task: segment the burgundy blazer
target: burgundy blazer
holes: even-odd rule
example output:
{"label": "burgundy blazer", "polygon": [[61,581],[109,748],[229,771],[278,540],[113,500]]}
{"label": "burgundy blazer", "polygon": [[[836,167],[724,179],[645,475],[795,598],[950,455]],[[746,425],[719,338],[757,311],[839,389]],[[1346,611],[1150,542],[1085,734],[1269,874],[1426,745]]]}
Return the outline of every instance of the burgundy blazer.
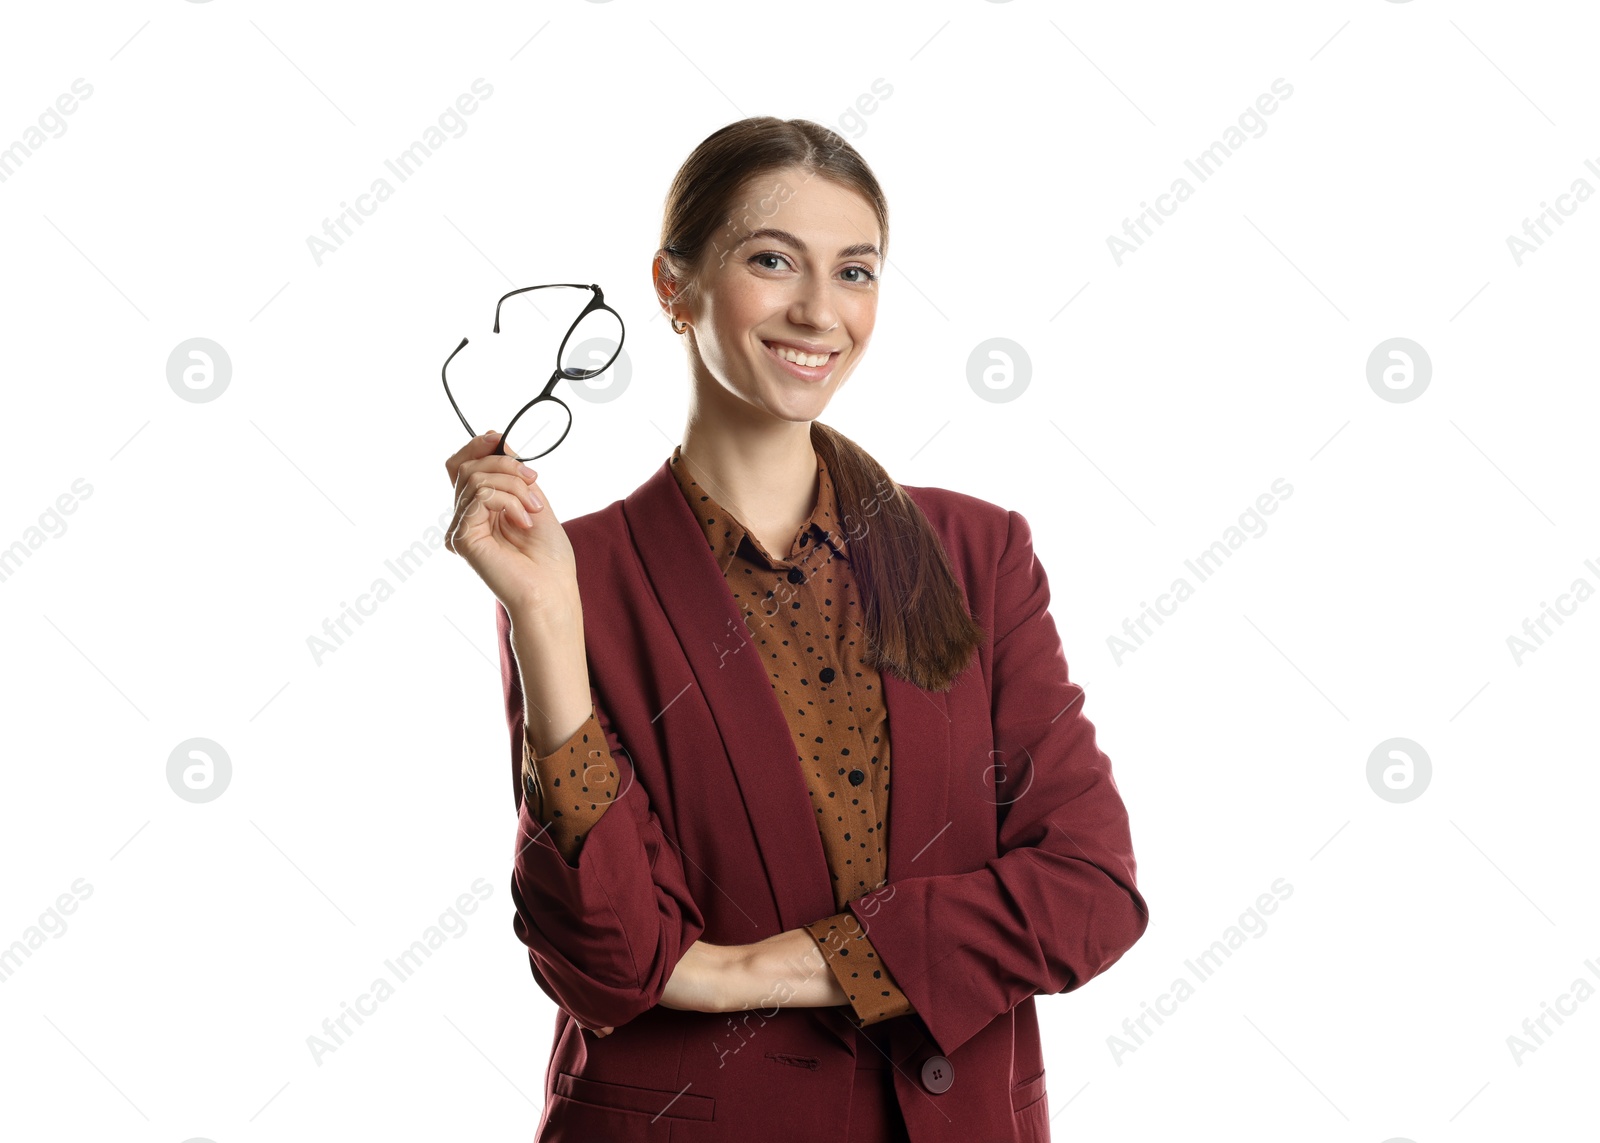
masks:
{"label": "burgundy blazer", "polygon": [[[657,1006],[677,962],[693,941],[745,945],[834,913],[830,874],[784,713],[691,510],[665,461],[641,487],[603,509],[563,522],[576,553],[592,692],[622,789],[569,866],[523,804],[523,699],[504,606],[496,605],[519,823],[512,880],[516,935],[528,947],[533,978],[558,1007],[538,1140],[747,1142],[773,1133],[800,1140],[840,1129],[851,1102],[857,1035],[847,1007],[782,1007],[783,993],[739,1014],[707,1014]],[[895,1088],[912,1141],[1048,1140],[1046,1078],[1033,996],[1071,991],[1114,964],[1147,928],[1126,811],[1066,663],[1028,523],[1019,513],[950,489],[903,486],[939,533],[974,615],[990,634],[950,692],[928,692],[883,671],[893,764],[886,883],[849,904],[916,1012],[889,1020]],[[599,1039],[579,1025],[617,1029]]]}

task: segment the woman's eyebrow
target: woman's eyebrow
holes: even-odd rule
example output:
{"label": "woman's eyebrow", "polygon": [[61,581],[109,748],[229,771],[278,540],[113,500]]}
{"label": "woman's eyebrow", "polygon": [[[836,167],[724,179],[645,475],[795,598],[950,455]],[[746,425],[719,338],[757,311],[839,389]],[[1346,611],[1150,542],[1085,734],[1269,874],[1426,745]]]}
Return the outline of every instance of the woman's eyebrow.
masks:
{"label": "woman's eyebrow", "polygon": [[[793,233],[777,228],[765,227],[753,231],[743,236],[736,245],[736,248],[756,238],[771,238],[790,245],[802,253],[810,253],[807,245]],[[877,256],[881,253],[874,244],[862,243],[842,248],[839,252],[839,257]]]}

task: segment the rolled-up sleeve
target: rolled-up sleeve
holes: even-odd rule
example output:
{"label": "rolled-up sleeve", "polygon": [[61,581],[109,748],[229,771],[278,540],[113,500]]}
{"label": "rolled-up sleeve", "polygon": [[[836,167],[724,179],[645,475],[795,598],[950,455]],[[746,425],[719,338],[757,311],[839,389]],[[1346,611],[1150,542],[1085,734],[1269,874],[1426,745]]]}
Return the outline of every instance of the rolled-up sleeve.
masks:
{"label": "rolled-up sleeve", "polygon": [[[510,621],[503,607],[497,604],[504,697],[511,738],[518,818],[511,884],[514,932],[528,950],[532,975],[546,994],[587,1028],[619,1027],[658,1004],[681,957],[704,933],[705,919],[690,891],[676,847],[669,841],[593,686],[590,720],[575,735],[580,754],[592,749],[591,761],[609,760],[614,797],[603,804],[585,799],[607,787],[579,780],[585,769],[570,761],[561,775],[560,749],[544,759],[530,759],[518,669],[510,639]],[[566,804],[600,807],[595,821],[576,833],[576,860],[569,860],[550,824],[535,817],[535,799],[526,796],[528,779],[551,780],[539,795],[557,823],[567,818]]]}
{"label": "rolled-up sleeve", "polygon": [[997,857],[970,873],[901,878],[850,901],[849,907],[870,934],[876,957],[885,963],[946,1056],[1029,995],[1072,991],[1111,966],[1141,937],[1148,925],[1148,906],[1138,889],[1129,820],[1107,756],[1096,745],[1095,729],[1083,712],[1083,689],[1070,680],[1061,640],[1049,611],[1050,591],[1024,516],[1011,510],[1007,541],[998,566],[994,601],[991,710],[995,756],[1005,764],[1008,788],[1025,791],[1001,811]]}

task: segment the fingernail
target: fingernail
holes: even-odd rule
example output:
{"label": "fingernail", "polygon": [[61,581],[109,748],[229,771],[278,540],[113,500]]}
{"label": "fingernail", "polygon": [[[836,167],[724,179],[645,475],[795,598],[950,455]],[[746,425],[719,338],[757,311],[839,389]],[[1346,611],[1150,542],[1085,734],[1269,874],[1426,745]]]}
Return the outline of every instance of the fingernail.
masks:
{"label": "fingernail", "polygon": [[537,472],[525,464],[519,464],[519,470],[520,474],[527,479],[531,480],[537,478]]}

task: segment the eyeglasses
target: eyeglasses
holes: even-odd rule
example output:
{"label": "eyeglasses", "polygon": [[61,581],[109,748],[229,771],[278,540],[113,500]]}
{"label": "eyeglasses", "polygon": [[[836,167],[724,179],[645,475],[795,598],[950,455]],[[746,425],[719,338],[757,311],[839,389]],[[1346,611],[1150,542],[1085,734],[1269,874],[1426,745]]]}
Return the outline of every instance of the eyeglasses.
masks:
{"label": "eyeglasses", "polygon": [[[593,296],[572,321],[556,352],[556,367],[541,392],[519,410],[502,435],[499,451],[523,462],[547,455],[561,443],[571,428],[572,410],[552,392],[560,379],[585,380],[604,373],[620,354],[625,332],[621,316],[604,302],[603,292],[597,284],[550,284],[520,288],[503,295],[497,304],[493,332],[500,333],[500,307],[506,299],[533,290],[554,289],[562,292],[552,297],[566,313],[576,304],[578,296],[567,291],[591,290]],[[470,437],[478,435],[465,418],[450,389],[447,373],[450,362],[470,341],[465,336],[445,361],[440,373],[446,394]],[[552,443],[539,447],[555,428],[561,431]],[[603,362],[597,366],[593,363],[603,356]]]}

